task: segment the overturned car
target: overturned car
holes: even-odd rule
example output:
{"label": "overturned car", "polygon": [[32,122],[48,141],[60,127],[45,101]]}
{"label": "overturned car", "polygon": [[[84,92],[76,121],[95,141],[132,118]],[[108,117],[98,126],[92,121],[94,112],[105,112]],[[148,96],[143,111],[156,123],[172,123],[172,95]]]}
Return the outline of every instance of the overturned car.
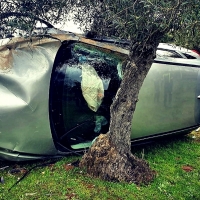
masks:
{"label": "overturned car", "polygon": [[[81,151],[90,146],[94,138],[100,134],[108,132],[110,116],[110,106],[123,78],[123,70],[129,51],[119,47],[114,42],[87,39],[79,35],[69,33],[44,37],[2,39],[0,45],[0,150],[0,158],[9,160],[18,161],[53,157]],[[181,57],[157,56],[142,86],[132,124],[131,140],[134,143],[174,134],[183,134],[199,126],[200,122],[199,102],[200,94],[200,60]]]}

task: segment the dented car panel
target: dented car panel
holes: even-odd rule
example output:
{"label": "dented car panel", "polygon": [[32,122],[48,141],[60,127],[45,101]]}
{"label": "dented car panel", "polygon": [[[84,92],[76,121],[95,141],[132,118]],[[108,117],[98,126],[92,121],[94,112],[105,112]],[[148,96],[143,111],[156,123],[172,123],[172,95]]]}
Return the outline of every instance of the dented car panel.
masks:
{"label": "dented car panel", "polygon": [[[107,133],[109,126],[109,109],[123,76],[123,68],[126,64],[126,59],[129,53],[128,50],[117,47],[115,44],[92,40],[73,34],[57,34],[44,37],[4,39],[0,41],[0,146],[0,159],[14,160],[17,161],[54,157],[73,152],[82,151],[85,147],[89,147],[93,139],[101,133]],[[198,94],[200,96],[200,90],[198,86],[200,83],[199,61],[185,62],[184,59],[160,58],[155,60],[141,89],[138,102],[132,124],[132,132],[131,137],[133,142],[143,140],[146,138],[154,138],[189,130],[200,125]]]}
{"label": "dented car panel", "polygon": [[[28,42],[26,44],[18,42],[9,43],[1,49],[1,60],[0,67],[1,65],[0,78],[0,92],[1,96],[0,101],[0,145],[1,149],[6,149],[8,153],[13,152],[19,152],[27,154],[32,154],[51,155],[56,154],[57,151],[54,145],[49,124],[48,109],[48,99],[50,78],[52,67],[56,53],[61,43],[57,40],[51,40],[46,42],[42,42],[38,40],[38,41],[32,44]],[[18,153],[12,155],[18,157]],[[6,153],[4,151],[4,157],[6,157]]]}

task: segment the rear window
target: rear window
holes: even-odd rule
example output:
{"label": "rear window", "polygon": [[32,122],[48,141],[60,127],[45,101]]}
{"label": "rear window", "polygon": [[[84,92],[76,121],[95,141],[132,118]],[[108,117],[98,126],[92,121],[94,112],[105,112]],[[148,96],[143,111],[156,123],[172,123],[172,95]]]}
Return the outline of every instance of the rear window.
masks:
{"label": "rear window", "polygon": [[188,54],[184,53],[182,54],[188,58],[186,59],[197,59],[197,58]]}
{"label": "rear window", "polygon": [[156,56],[159,57],[166,57],[179,58],[183,58],[181,55],[176,52],[172,50],[170,50],[158,49],[156,52]]}

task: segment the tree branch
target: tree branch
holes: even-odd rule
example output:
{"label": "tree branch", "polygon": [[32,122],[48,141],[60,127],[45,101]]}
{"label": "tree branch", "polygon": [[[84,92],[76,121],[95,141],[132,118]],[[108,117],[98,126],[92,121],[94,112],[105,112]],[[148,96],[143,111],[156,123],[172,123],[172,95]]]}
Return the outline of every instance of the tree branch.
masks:
{"label": "tree branch", "polygon": [[4,19],[11,17],[27,17],[31,19],[32,18],[37,21],[41,21],[40,22],[45,24],[48,28],[54,28],[54,26],[48,22],[43,19],[42,19],[38,17],[32,16],[26,13],[12,12],[8,12],[10,13],[1,13],[0,16],[1,21]]}

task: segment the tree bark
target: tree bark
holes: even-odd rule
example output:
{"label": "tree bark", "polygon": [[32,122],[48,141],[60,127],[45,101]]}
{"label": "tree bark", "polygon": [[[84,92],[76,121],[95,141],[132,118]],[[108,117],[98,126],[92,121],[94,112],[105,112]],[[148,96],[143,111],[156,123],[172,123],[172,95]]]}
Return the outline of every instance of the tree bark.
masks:
{"label": "tree bark", "polygon": [[[146,76],[150,68],[153,61],[154,55],[152,51],[155,51],[156,47],[154,47],[149,54],[132,54],[131,58],[126,67],[122,82],[111,107],[111,119],[109,131],[107,134],[99,136],[89,150],[83,157],[80,163],[80,167],[85,167],[88,173],[94,177],[97,177],[105,180],[114,181],[133,182],[137,184],[141,183],[146,184],[150,182],[154,178],[155,172],[151,170],[148,163],[144,160],[138,158],[131,154],[131,140],[130,142],[131,125],[138,98],[139,91]],[[134,61],[138,61],[136,65]]]}

